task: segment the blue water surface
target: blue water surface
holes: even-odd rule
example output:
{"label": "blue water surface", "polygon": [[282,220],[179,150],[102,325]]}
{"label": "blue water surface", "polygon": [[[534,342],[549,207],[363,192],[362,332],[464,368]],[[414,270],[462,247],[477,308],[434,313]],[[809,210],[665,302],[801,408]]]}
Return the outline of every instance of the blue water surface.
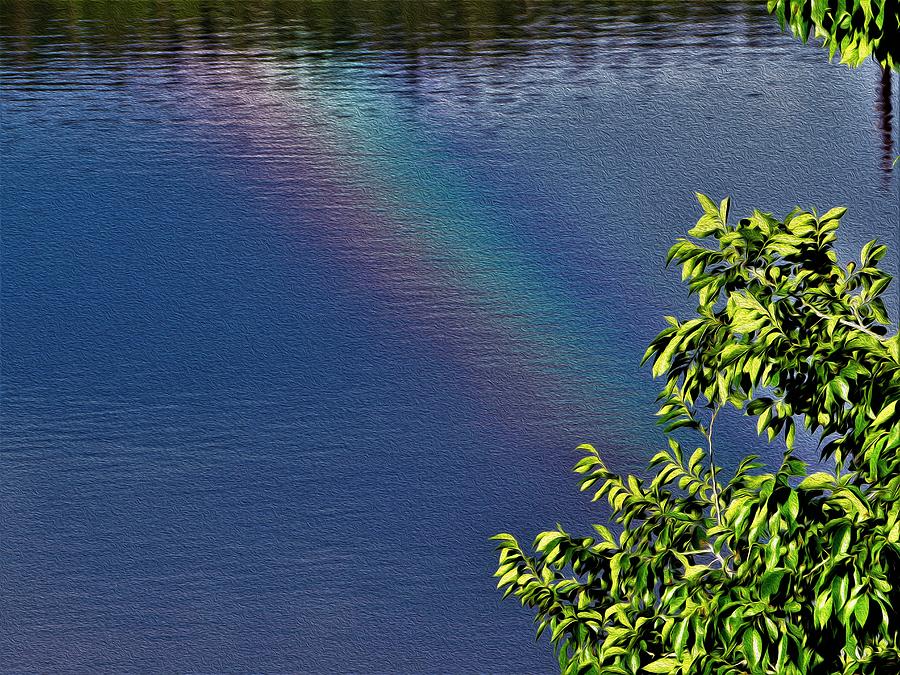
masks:
{"label": "blue water surface", "polygon": [[[564,9],[499,2],[434,2],[399,10],[394,3],[109,3],[9,1],[2,6],[2,338],[0,503],[0,671],[552,672],[555,660],[545,640],[535,644],[529,613],[494,591],[491,534],[506,530],[528,537],[561,521],[576,531],[606,513],[580,493],[570,472],[579,442],[594,442],[615,469],[638,471],[662,442],[653,420],[656,385],[638,362],[665,314],[687,314],[692,306],[675,272],[664,268],[665,250],[699,217],[693,191],[733,197],[735,212],[849,205],[839,250],[847,258],[873,237],[891,245],[887,268],[897,272],[896,94],[873,64],[852,72],[783,34],[757,3],[577,3]],[[781,450],[763,446],[743,419],[724,419],[720,450],[727,465],[754,448],[773,462]]]}

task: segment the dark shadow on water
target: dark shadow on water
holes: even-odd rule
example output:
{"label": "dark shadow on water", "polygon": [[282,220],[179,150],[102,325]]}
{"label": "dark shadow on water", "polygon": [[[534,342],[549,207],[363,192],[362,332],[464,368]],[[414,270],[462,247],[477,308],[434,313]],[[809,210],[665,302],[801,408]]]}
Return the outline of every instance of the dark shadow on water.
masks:
{"label": "dark shadow on water", "polygon": [[882,155],[881,168],[888,180],[892,172],[895,155],[893,135],[892,71],[883,68],[879,82],[878,96],[876,104],[882,143]]}

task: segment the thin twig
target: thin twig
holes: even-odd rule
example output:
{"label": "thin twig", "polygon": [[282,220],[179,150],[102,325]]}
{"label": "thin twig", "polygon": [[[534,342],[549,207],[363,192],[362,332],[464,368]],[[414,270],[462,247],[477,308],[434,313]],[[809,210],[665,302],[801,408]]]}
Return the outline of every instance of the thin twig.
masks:
{"label": "thin twig", "polygon": [[828,315],[822,312],[802,299],[800,299],[801,304],[817,316],[826,320],[834,320],[846,326],[860,331],[882,342],[883,337],[860,324],[840,317],[836,317]]}
{"label": "thin twig", "polygon": [[713,444],[713,426],[721,406],[716,406],[713,411],[707,431],[704,435],[707,441],[713,494],[717,525],[722,527],[720,500],[717,479],[717,471],[714,459]]}

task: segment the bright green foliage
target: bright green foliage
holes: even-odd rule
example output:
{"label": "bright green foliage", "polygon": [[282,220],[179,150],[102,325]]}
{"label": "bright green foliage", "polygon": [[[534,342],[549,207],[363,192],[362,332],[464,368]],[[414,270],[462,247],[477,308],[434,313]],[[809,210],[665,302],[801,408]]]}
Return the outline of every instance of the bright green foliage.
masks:
{"label": "bright green foliage", "polygon": [[[574,471],[581,475],[581,488],[609,501],[613,514],[611,527],[595,526],[595,537],[575,537],[559,528],[539,534],[528,554],[511,534],[498,534],[499,586],[535,610],[539,635],[547,629],[558,650],[563,673],[900,673],[900,586],[900,336],[889,336],[882,295],[891,277],[878,267],[886,247],[869,242],[856,262],[841,266],[832,247],[844,208],[820,215],[795,210],[782,221],[762,212],[728,225],[728,199],[718,204],[698,194],[704,213],[687,239],[678,240],[669,253],[700,302],[695,317],[683,322],[672,318],[646,351],[655,375],[666,378],[658,412],[668,434],[679,428],[693,431],[702,443],[694,450],[674,439],[650,460],[650,478],[620,477],[609,471],[596,450],[586,444]],[[715,464],[713,435],[716,416],[728,404],[755,418],[759,432],[786,445],[779,470],[770,473],[750,455],[727,481]],[[822,454],[831,470],[813,473],[792,452],[796,423],[801,422],[822,439]]]}
{"label": "bright green foliage", "polygon": [[884,67],[896,69],[900,68],[900,0],[767,0],[768,11],[775,13],[783,29],[787,24],[793,33],[805,42],[812,31],[816,37],[823,38],[832,58],[836,51],[840,52],[842,62],[855,67],[871,56]]}

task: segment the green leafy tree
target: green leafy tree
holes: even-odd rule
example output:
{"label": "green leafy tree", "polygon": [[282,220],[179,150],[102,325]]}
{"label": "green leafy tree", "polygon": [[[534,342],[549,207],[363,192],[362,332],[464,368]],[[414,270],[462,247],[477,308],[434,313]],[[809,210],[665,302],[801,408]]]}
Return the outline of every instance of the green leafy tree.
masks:
{"label": "green leafy tree", "polygon": [[[612,523],[594,526],[593,537],[572,536],[561,527],[539,534],[527,552],[511,534],[497,534],[499,587],[535,611],[539,635],[548,630],[564,673],[779,673],[900,673],[900,587],[900,336],[888,333],[889,320],[881,297],[891,278],[878,264],[887,249],[872,241],[862,248],[859,261],[841,265],[833,247],[843,208],[820,214],[795,210],[782,220],[757,211],[733,225],[728,222],[729,204],[698,195],[704,213],[686,239],[680,239],[668,254],[699,301],[695,316],[684,321],[672,318],[646,351],[655,376],[664,378],[658,411],[669,444],[652,458],[648,478],[614,475],[591,445],[580,446],[584,456],[575,466],[582,489],[610,502]],[[776,471],[768,470],[749,455],[726,480],[715,459],[714,422],[726,405],[742,410],[771,442],[783,443],[784,457]],[[826,471],[810,472],[793,451],[796,423],[818,436]],[[694,450],[672,436],[694,434],[700,442]]]}
{"label": "green leafy tree", "polygon": [[783,29],[788,25],[794,34],[805,42],[811,34],[823,40],[832,57],[839,51],[842,62],[855,67],[871,56],[885,68],[900,69],[900,0],[766,0],[769,13],[775,13]]}

